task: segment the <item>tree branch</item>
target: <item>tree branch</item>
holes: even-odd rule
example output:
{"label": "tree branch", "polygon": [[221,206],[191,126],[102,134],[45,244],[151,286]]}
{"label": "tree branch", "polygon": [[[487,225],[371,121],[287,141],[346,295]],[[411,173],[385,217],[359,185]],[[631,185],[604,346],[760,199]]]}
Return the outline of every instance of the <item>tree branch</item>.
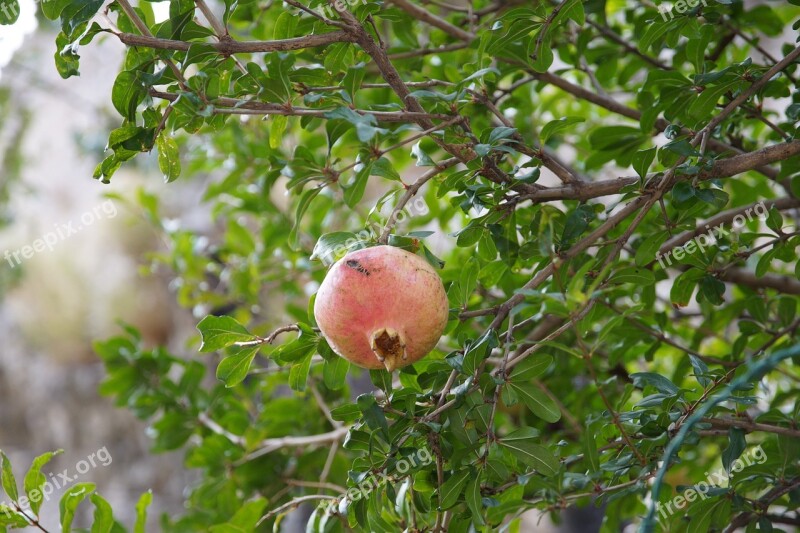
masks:
{"label": "tree branch", "polygon": [[724,417],[718,418],[703,418],[702,422],[710,424],[718,428],[729,428],[733,427],[740,428],[749,432],[755,432],[760,431],[797,438],[800,438],[800,430],[767,424],[757,423],[750,420]]}
{"label": "tree branch", "polygon": [[[217,107],[214,112],[235,114],[279,115],[294,116],[310,116],[322,118],[332,109],[315,109],[291,107],[276,103],[240,100],[224,97],[220,97],[209,103]],[[416,123],[422,119],[429,120],[433,119],[449,120],[454,118],[449,115],[419,113],[407,111],[388,112],[378,111],[353,110],[362,115],[372,115],[380,122],[411,122]],[[151,89],[149,94],[154,97],[170,101],[176,101],[180,95],[172,93]]]}
{"label": "tree branch", "polygon": [[296,437],[294,436],[288,436],[277,438],[267,439],[261,442],[258,449],[235,462],[233,466],[238,466],[262,456],[283,448],[322,445],[338,441],[346,436],[350,428],[349,426],[344,426],[322,434]]}
{"label": "tree branch", "polygon": [[460,28],[439,17],[419,6],[407,0],[389,0],[394,4],[409,14],[416,19],[435,27],[443,31],[454,38],[469,42],[475,40],[475,35]]}
{"label": "tree branch", "polygon": [[775,274],[768,274],[758,277],[752,272],[741,269],[727,269],[727,270],[715,272],[720,280],[748,287],[754,289],[772,289],[785,294],[800,295],[800,282],[795,277],[791,276]]}
{"label": "tree branch", "polygon": [[254,53],[298,50],[308,48],[324,46],[339,42],[354,42],[352,35],[342,31],[334,31],[329,33],[309,35],[301,37],[268,41],[237,41],[230,39],[224,39],[217,42],[205,43],[191,43],[186,41],[158,38],[152,36],[123,33],[116,34],[121,42],[129,46],[135,46],[166,50],[181,51],[188,51],[192,45],[201,44],[212,48],[221,54],[227,56],[239,53]]}

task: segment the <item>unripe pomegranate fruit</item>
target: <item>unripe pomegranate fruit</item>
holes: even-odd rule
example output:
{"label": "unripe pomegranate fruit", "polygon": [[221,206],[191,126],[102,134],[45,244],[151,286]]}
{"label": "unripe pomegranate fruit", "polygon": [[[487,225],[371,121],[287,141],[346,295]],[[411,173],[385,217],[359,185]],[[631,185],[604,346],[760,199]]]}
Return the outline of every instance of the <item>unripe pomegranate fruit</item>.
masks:
{"label": "unripe pomegranate fruit", "polygon": [[441,279],[432,266],[419,256],[392,246],[376,246],[351,252],[334,264],[319,288],[314,307],[314,315],[322,333],[332,348],[337,354],[358,366],[373,369],[385,368],[389,371],[414,363],[429,353],[441,337],[448,320],[448,301]]}

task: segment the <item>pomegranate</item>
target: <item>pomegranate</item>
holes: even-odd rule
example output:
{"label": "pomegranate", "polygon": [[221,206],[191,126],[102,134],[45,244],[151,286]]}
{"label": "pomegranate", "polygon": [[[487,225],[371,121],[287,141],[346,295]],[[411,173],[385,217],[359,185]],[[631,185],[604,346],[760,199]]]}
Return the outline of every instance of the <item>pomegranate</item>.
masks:
{"label": "pomegranate", "polygon": [[357,250],[349,253],[333,265],[319,289],[314,306],[314,315],[323,335],[336,353],[357,366],[373,369],[385,368],[389,371],[414,363],[428,354],[434,347],[443,333],[448,320],[448,301],[441,279],[432,266],[419,256],[395,247],[384,245]]}

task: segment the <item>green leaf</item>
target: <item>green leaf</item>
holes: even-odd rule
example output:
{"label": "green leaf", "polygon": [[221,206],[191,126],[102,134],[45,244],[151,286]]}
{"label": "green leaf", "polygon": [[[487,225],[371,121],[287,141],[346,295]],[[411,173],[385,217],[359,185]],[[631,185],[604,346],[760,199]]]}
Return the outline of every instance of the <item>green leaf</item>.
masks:
{"label": "green leaf", "polygon": [[506,386],[512,387],[518,396],[523,401],[533,414],[549,423],[557,422],[561,417],[561,412],[556,402],[534,384],[515,382],[511,381]]}
{"label": "green leaf", "polygon": [[360,141],[364,143],[369,142],[378,134],[386,133],[387,130],[377,127],[377,121],[374,115],[368,113],[360,114],[347,107],[340,107],[336,109],[325,113],[325,117],[329,119],[343,119],[355,127],[357,136]]}
{"label": "green leaf", "polygon": [[402,181],[400,176],[390,161],[386,157],[381,157],[372,164],[371,170],[371,174],[395,181]]}
{"label": "green leaf", "polygon": [[243,326],[233,318],[228,316],[213,316],[209,315],[198,323],[197,328],[202,337],[201,352],[213,352],[230,346],[238,342],[248,342],[256,340],[256,336],[252,334]]}
{"label": "green leaf", "polygon": [[284,141],[284,136],[289,120],[288,116],[284,115],[276,115],[272,117],[269,132],[269,144],[271,149],[277,149],[281,147]]}
{"label": "green leaf", "polygon": [[315,245],[310,259],[315,260],[315,259],[322,260],[325,264],[330,264],[340,259],[348,252],[363,246],[363,243],[354,232],[334,232],[325,234],[320,237]]}
{"label": "green leaf", "polygon": [[46,476],[41,473],[41,468],[49,462],[54,457],[64,452],[63,449],[51,452],[48,452],[35,458],[30,468],[26,474],[23,482],[25,491],[28,497],[30,508],[37,517],[44,498],[41,490],[47,481]]}
{"label": "green leaf", "polygon": [[764,276],[769,270],[772,264],[772,262],[778,252],[778,248],[772,248],[765,253],[760,257],[755,269],[755,273],[756,277],[760,278]]}
{"label": "green leaf", "polygon": [[90,499],[95,506],[91,531],[91,533],[111,533],[114,526],[113,510],[109,503],[97,493],[93,493],[90,497]]}
{"label": "green leaf", "polygon": [[60,512],[60,518],[62,530],[66,532],[71,531],[71,527],[78,505],[94,492],[96,487],[94,483],[78,483],[68,489],[62,497],[59,504]]}
{"label": "green leaf", "polygon": [[[531,67],[534,71],[542,73],[547,72],[554,60],[554,55],[551,43],[551,38],[549,34],[546,34],[541,40],[540,46],[536,49],[532,55]],[[535,46],[536,40],[532,40],[532,45]]]}
{"label": "green leaf", "polygon": [[147,510],[153,499],[152,491],[149,490],[142,494],[136,505],[136,519],[133,533],[146,533]]}
{"label": "green leaf", "polygon": [[283,12],[276,18],[275,25],[273,32],[273,39],[278,40],[291,38],[295,36],[295,30],[298,24],[299,17],[294,13],[288,10]]}
{"label": "green leaf", "polygon": [[651,148],[649,149],[637,151],[632,160],[632,166],[643,181],[646,177],[649,169],[656,155],[657,149],[655,148]]}
{"label": "green leaf", "polygon": [[56,50],[54,57],[57,70],[60,76],[65,79],[70,77],[79,75],[79,57],[76,52],[76,48],[72,45],[68,37],[62,32],[56,38]]}
{"label": "green leaf", "polygon": [[627,267],[619,270],[610,277],[609,282],[619,284],[628,283],[632,283],[639,286],[647,286],[655,283],[655,278],[652,271],[644,268],[636,267]]}
{"label": "green leaf", "polygon": [[490,329],[480,338],[469,346],[465,351],[463,363],[463,370],[465,374],[472,375],[476,370],[480,362],[484,360],[493,348],[497,347],[499,343],[495,329]]}
{"label": "green leaf", "polygon": [[590,205],[586,204],[582,204],[569,214],[566,219],[561,237],[560,250],[564,250],[569,248],[588,228],[590,223],[596,217],[594,208]]}
{"label": "green leaf", "polygon": [[546,144],[550,137],[556,133],[565,129],[574,124],[584,122],[586,118],[575,116],[568,116],[548,122],[542,129],[540,135],[540,141],[542,145]]}
{"label": "green leaf", "polygon": [[370,369],[369,371],[371,382],[381,390],[387,393],[387,396],[391,395],[393,389],[392,380],[392,373],[381,369]]}
{"label": "green leaf", "polygon": [[3,489],[10,499],[15,502],[19,500],[18,490],[10,461],[4,452],[0,449],[0,461],[2,464],[0,467],[0,484],[2,484]]}
{"label": "green leaf", "polygon": [[499,440],[499,444],[505,447],[516,457],[525,464],[536,469],[541,474],[548,477],[554,476],[559,471],[559,462],[553,454],[545,447],[537,444],[533,442],[534,438],[524,429],[513,432],[504,438]]}
{"label": "green leaf", "polygon": [[290,370],[289,377],[289,386],[296,391],[304,391],[306,386],[312,358],[313,358],[313,353],[309,353],[293,365]]}
{"label": "green leaf", "polygon": [[350,364],[348,361],[343,358],[335,355],[332,359],[326,359],[323,365],[323,381],[326,387],[332,390],[339,390],[343,388],[346,383],[346,379]]}
{"label": "green leaf", "polygon": [[420,142],[413,145],[411,153],[414,158],[416,158],[416,166],[435,166],[436,164],[421,147]]}
{"label": "green leaf", "polygon": [[243,381],[246,377],[253,361],[261,346],[249,346],[240,348],[235,354],[228,356],[221,360],[217,368],[216,375],[217,379],[223,382],[227,388],[236,386]]}
{"label": "green leaf", "polygon": [[641,372],[639,373],[633,373],[629,375],[633,380],[634,386],[642,389],[647,385],[653,386],[657,390],[662,393],[670,395],[674,395],[678,393],[680,389],[668,379],[662,375],[650,372]]}
{"label": "green leaf", "polygon": [[485,524],[483,517],[483,508],[480,488],[481,476],[479,475],[473,475],[469,481],[465,492],[467,505],[472,514],[472,518],[476,525],[481,526]]}
{"label": "green leaf", "polygon": [[289,243],[293,249],[297,249],[299,225],[306,211],[310,206],[313,199],[323,190],[318,187],[304,192],[296,209],[294,224],[289,235]]}
{"label": "green leaf", "polygon": [[317,337],[302,333],[298,338],[287,344],[282,345],[273,355],[278,362],[285,363],[293,363],[303,358],[312,353],[317,347],[319,340]]}
{"label": "green leaf", "polygon": [[780,232],[783,225],[783,218],[780,212],[775,206],[770,208],[769,213],[766,220],[766,225],[772,230],[777,233]]}
{"label": "green leaf", "polygon": [[95,16],[103,4],[105,0],[70,0],[61,12],[60,16],[62,23],[62,30],[64,34],[72,38],[75,37],[76,30]]}
{"label": "green leaf", "polygon": [[583,447],[584,455],[590,474],[600,471],[600,465],[597,444],[595,438],[595,431],[592,430],[591,426],[587,425],[586,431],[583,434]]}
{"label": "green leaf", "polygon": [[460,300],[464,306],[467,306],[471,295],[477,286],[477,280],[480,267],[476,258],[471,256],[463,268],[459,280],[459,286],[461,290]]}
{"label": "green leaf", "polygon": [[691,365],[693,368],[695,377],[700,385],[706,388],[711,382],[711,378],[706,377],[709,373],[709,369],[705,362],[701,359],[691,354],[687,354],[690,360]]}
{"label": "green leaf", "polygon": [[348,187],[344,189],[344,200],[347,206],[352,208],[355,207],[362,198],[364,194],[372,168],[372,164],[371,163],[364,166],[361,170],[357,172],[353,181]]}
{"label": "green leaf", "polygon": [[180,176],[181,168],[179,149],[176,141],[172,138],[163,133],[157,138],[158,158],[159,167],[167,183],[173,182]]}
{"label": "green leaf", "polygon": [[678,307],[685,307],[689,302],[699,279],[704,276],[704,272],[698,269],[691,268],[677,277],[674,282],[670,292],[670,298],[673,304]]}
{"label": "green leaf", "polygon": [[638,43],[638,48],[640,52],[645,53],[663,36],[674,29],[677,25],[680,19],[672,19],[666,22],[663,22],[657,19],[657,21],[649,25],[642,36]]}
{"label": "green leaf", "polygon": [[331,409],[331,415],[334,420],[350,423],[355,421],[362,414],[357,404],[346,404]]}
{"label": "green leaf", "polygon": [[349,68],[342,81],[345,90],[349,96],[352,103],[355,103],[356,92],[360,89],[362,82],[366,73],[365,65],[363,62]]}
{"label": "green leaf", "polygon": [[740,82],[737,80],[732,82],[723,84],[719,86],[707,87],[688,108],[688,114],[699,121],[705,121],[711,116],[720,98],[725,94],[735,88]]}
{"label": "green leaf", "polygon": [[441,509],[445,510],[454,506],[458,500],[464,488],[472,473],[469,469],[465,469],[452,475],[443,483],[439,490],[441,505]]}
{"label": "green leaf", "polygon": [[746,447],[745,432],[740,428],[733,427],[729,429],[728,436],[728,445],[722,454],[722,464],[727,474],[730,474],[733,463],[739,458]]}
{"label": "green leaf", "polygon": [[137,71],[122,71],[118,75],[112,88],[112,103],[117,111],[125,118],[130,121],[135,121],[137,107],[143,101],[147,94],[147,87],[142,83],[142,79]]}
{"label": "green leaf", "polygon": [[553,357],[548,354],[537,353],[523,360],[522,362],[515,366],[509,378],[511,382],[527,382],[544,374],[548,368],[553,364]]}
{"label": "green leaf", "polygon": [[246,502],[242,504],[231,518],[222,524],[212,526],[208,529],[212,533],[234,533],[256,531],[258,522],[264,514],[264,511],[267,505],[267,500],[263,498],[258,498]]}
{"label": "green leaf", "polygon": [[388,436],[388,424],[383,411],[377,403],[374,396],[370,394],[363,394],[357,397],[357,404],[367,425],[372,429],[381,431],[384,436]]}
{"label": "green leaf", "polygon": [[635,257],[635,264],[639,267],[643,267],[647,265],[656,258],[656,255],[669,236],[667,232],[663,231],[651,236],[644,237],[638,246]]}
{"label": "green leaf", "polygon": [[59,18],[61,14],[64,9],[70,2],[70,0],[47,0],[40,3],[44,16],[50,20],[55,20]]}
{"label": "green leaf", "polygon": [[15,510],[3,504],[0,504],[0,533],[7,533],[6,526],[13,529],[24,528],[30,525],[28,520],[22,515]]}

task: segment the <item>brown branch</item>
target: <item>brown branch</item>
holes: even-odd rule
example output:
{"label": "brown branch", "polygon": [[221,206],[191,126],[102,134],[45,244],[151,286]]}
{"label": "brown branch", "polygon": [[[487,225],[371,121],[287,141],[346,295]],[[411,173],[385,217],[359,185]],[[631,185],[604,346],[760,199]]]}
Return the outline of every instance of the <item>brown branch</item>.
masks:
{"label": "brown branch", "polygon": [[717,276],[720,280],[748,287],[754,289],[772,289],[785,294],[800,295],[800,282],[796,278],[792,276],[773,274],[768,274],[758,277],[752,272],[741,269],[727,269],[727,270],[715,272]]}
{"label": "brown branch", "polygon": [[609,40],[623,47],[627,52],[639,57],[651,65],[663,70],[673,70],[671,67],[661,62],[657,59],[642,53],[638,49],[612,30],[608,26],[594,22],[590,18],[586,18],[586,23],[592,26],[601,34]]}
{"label": "brown branch", "polygon": [[[324,118],[331,109],[316,109],[289,107],[276,103],[240,100],[224,97],[220,97],[209,103],[217,107],[214,112],[236,114],[280,115],[293,116],[309,116]],[[444,120],[454,119],[450,115],[419,113],[407,111],[390,112],[358,110],[353,111],[363,115],[372,115],[380,122],[417,122],[422,119],[429,120],[433,119]],[[176,101],[180,95],[172,93],[151,89],[149,94],[154,97],[170,101]]]}
{"label": "brown branch", "polygon": [[397,60],[413,58],[429,55],[444,53],[461,50],[469,45],[465,43],[461,43],[457,44],[445,45],[434,48],[426,48],[394,53],[387,56],[392,60]]}
{"label": "brown branch", "polygon": [[227,29],[216,16],[204,0],[195,0],[195,3],[211,26],[215,32],[217,37],[222,40],[229,36],[229,33]]}
{"label": "brown branch", "polygon": [[[613,99],[597,94],[578,85],[574,84],[559,76],[549,73],[536,73],[531,74],[539,80],[557,87],[567,93],[587,101],[614,113],[637,121],[641,121],[641,112],[618,102]],[[736,154],[744,154],[744,151],[725,143],[709,137],[707,142],[709,148],[719,153],[729,152]],[[774,181],[778,181],[778,170],[764,165],[753,169]],[[663,118],[658,118],[655,122],[655,127],[659,132],[663,132],[671,124]]]}
{"label": "brown branch", "polygon": [[259,445],[258,449],[252,452],[235,462],[233,466],[238,466],[262,456],[283,448],[324,445],[339,441],[346,436],[350,428],[349,426],[343,426],[322,434],[296,437],[294,436],[288,436],[263,440]]}
{"label": "brown branch", "polygon": [[120,41],[129,46],[135,46],[166,50],[181,51],[188,51],[193,44],[201,44],[212,48],[224,56],[240,53],[253,53],[283,51],[290,51],[323,46],[339,42],[354,42],[352,35],[341,30],[322,34],[317,34],[294,38],[268,41],[237,41],[230,39],[224,39],[217,42],[205,43],[192,43],[184,41],[158,38],[150,36],[125,33],[116,34]]}
{"label": "brown branch", "polygon": [[451,36],[469,43],[475,39],[475,35],[460,28],[437,16],[423,8],[407,0],[389,0],[394,4],[409,14],[416,19],[426,23],[439,29]]}
{"label": "brown branch", "polygon": [[[755,152],[748,152],[715,162],[711,170],[702,172],[697,179],[706,180],[727,178],[751,170],[756,170],[765,165],[784,160],[800,153],[800,141],[796,140],[789,143],[782,143],[769,146]],[[638,182],[640,178],[634,177],[620,177],[614,179],[591,182],[572,183],[557,187],[539,189],[531,193],[519,196],[518,200],[531,200],[537,202],[568,199],[585,200],[619,193],[625,187]]]}
{"label": "brown branch", "polygon": [[291,479],[284,479],[283,481],[288,485],[306,488],[316,488],[334,491],[341,494],[345,494],[348,490],[346,488],[333,483],[325,482],[308,481]]}
{"label": "brown branch", "polygon": [[701,422],[710,424],[718,428],[731,428],[733,427],[742,429],[748,432],[758,432],[758,431],[787,436],[796,438],[800,438],[800,430],[767,424],[758,423],[745,419],[741,419],[724,417],[718,418],[703,418]]}
{"label": "brown branch", "polygon": [[317,495],[308,495],[297,498],[270,511],[266,514],[257,522],[256,526],[260,525],[265,521],[278,514],[286,510],[298,508],[302,503],[309,501],[325,499],[330,500],[337,500],[338,498],[334,496],[324,495],[319,494]]}
{"label": "brown branch", "polygon": [[800,140],[794,140],[794,141],[772,145],[757,151],[743,153],[733,157],[716,161],[710,171],[700,173],[700,179],[704,180],[730,177],[749,170],[755,170],[772,163],[784,160],[795,155],[800,154]]}

